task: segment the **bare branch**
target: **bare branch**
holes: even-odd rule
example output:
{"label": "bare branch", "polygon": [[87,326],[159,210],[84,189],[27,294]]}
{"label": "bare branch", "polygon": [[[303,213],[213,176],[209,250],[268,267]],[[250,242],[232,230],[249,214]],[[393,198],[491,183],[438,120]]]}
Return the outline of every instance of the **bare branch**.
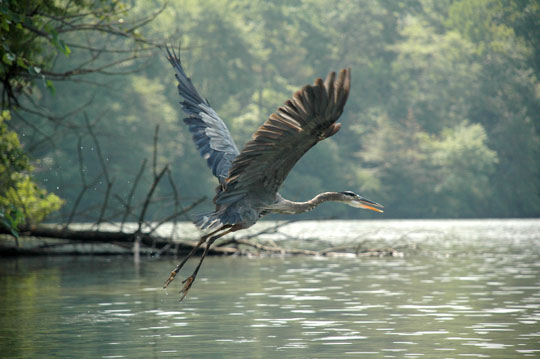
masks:
{"label": "bare branch", "polygon": [[258,237],[264,234],[276,233],[280,230],[279,229],[291,223],[299,221],[298,219],[291,219],[293,220],[281,221],[277,222],[271,227],[266,228],[258,232],[241,237],[241,239],[246,240]]}
{"label": "bare branch", "polygon": [[114,182],[114,179],[111,180],[109,176],[108,167],[102,154],[100,145],[98,140],[89,121],[86,113],[84,111],[84,117],[87,128],[94,142],[96,148],[96,152],[104,174],[107,186],[106,191],[100,213],[98,218],[95,224],[98,225],[102,222],[104,214],[107,208],[110,196],[110,192]]}
{"label": "bare branch", "polygon": [[141,177],[143,173],[146,166],[147,161],[148,160],[144,159],[134,181],[127,198],[126,209],[121,222],[121,229],[122,231],[126,221],[126,220],[132,209],[131,204],[133,197]]}
{"label": "bare branch", "polygon": [[[172,178],[172,175],[170,170],[167,171],[167,176],[168,180],[173,192],[174,208],[174,213],[177,213],[179,208],[181,208],[184,216],[187,213],[180,205],[178,192],[175,184]],[[178,217],[175,216],[172,220],[173,220],[173,224],[171,230],[170,238],[173,240],[176,234]]]}
{"label": "bare branch", "polygon": [[171,220],[175,219],[191,210],[206,200],[206,197],[203,197],[199,199],[190,204],[188,207],[184,208],[179,212],[175,212],[169,216],[164,218],[151,228],[149,232],[145,232],[150,235],[156,231],[161,225]]}
{"label": "bare branch", "polygon": [[285,253],[290,254],[295,254],[310,255],[314,256],[319,255],[319,252],[310,250],[298,249],[286,249],[278,247],[271,246],[267,246],[254,242],[248,240],[240,239],[233,239],[230,243],[241,244],[255,248],[263,251],[273,253],[277,252],[283,254]]}
{"label": "bare branch", "polygon": [[[101,52],[109,54],[113,54],[132,53],[134,49],[114,49],[105,47],[105,46],[100,48],[82,45],[79,43],[66,42],[66,43],[70,48],[77,49],[85,50],[91,52],[101,51]],[[142,47],[138,49],[139,52],[143,52],[150,51],[156,48],[154,47],[156,46],[150,46],[148,47]]]}
{"label": "bare branch", "polygon": [[164,175],[168,168],[168,163],[160,172],[157,176],[154,177],[154,180],[150,189],[148,193],[147,194],[143,207],[139,216],[137,233],[141,231],[145,216],[147,210],[150,203],[151,198],[157,186],[163,175]]}
{"label": "bare branch", "polygon": [[72,221],[81,200],[88,188],[89,188],[87,184],[84,166],[84,159],[82,153],[82,140],[81,136],[78,136],[77,149],[78,158],[79,164],[79,172],[82,184],[82,187],[72,207],[69,217],[64,226],[66,229]]}
{"label": "bare branch", "polygon": [[[81,127],[70,122],[64,123],[65,119],[75,115],[79,113],[92,104],[96,95],[95,91],[88,101],[78,107],[63,114],[59,115],[52,114],[48,109],[43,107],[36,103],[32,97],[25,93],[24,95],[25,99],[29,101],[32,106],[40,111],[33,110],[22,105],[19,106],[20,109],[28,113],[42,117],[47,119],[53,122],[58,125],[71,129],[78,129]],[[45,114],[41,113],[44,112]]]}
{"label": "bare branch", "polygon": [[157,162],[158,142],[158,137],[159,129],[159,125],[158,123],[155,127],[154,135],[153,140],[153,163],[152,161],[153,174],[154,178],[156,177],[157,173],[156,166],[157,168]]}
{"label": "bare branch", "polygon": [[[56,81],[74,76],[86,75],[92,73],[97,73],[109,75],[123,75],[128,73],[132,73],[138,71],[145,67],[143,66],[138,67],[137,70],[111,72],[104,70],[127,62],[142,58],[149,58],[153,55],[149,54],[140,55],[142,54],[136,54],[131,56],[119,59],[105,64],[95,68],[86,68],[78,67],[68,71],[60,73],[50,71],[46,70],[42,70],[41,74],[45,75],[50,78]],[[40,78],[40,76],[27,73],[24,74],[20,74],[30,78]]]}
{"label": "bare branch", "polygon": [[[49,142],[55,149],[56,145],[56,144],[52,137],[45,133],[40,129],[30,122],[28,121],[16,111],[13,111],[14,115],[22,122],[27,126],[29,127],[36,133],[43,137],[43,141],[41,142]],[[31,148],[27,151],[31,152],[34,150]]]}

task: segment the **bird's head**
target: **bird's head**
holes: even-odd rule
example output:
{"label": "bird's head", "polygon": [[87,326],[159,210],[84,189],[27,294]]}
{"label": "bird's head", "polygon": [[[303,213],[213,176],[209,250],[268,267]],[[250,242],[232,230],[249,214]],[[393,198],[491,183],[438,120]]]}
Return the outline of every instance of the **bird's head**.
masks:
{"label": "bird's head", "polygon": [[367,209],[382,213],[384,211],[379,208],[383,208],[383,205],[380,204],[365,198],[353,192],[349,191],[339,192],[342,197],[342,201],[347,204],[353,207]]}

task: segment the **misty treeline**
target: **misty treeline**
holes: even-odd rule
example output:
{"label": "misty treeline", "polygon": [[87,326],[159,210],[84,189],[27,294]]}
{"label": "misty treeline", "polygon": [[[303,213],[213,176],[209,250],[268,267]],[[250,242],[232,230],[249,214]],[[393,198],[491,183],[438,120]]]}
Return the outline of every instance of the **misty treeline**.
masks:
{"label": "misty treeline", "polygon": [[[138,220],[136,211],[126,218],[111,208],[144,203],[148,192],[133,190],[135,180],[139,189],[154,184],[157,172],[167,165],[166,176],[155,188],[146,218],[164,218],[182,202],[187,205],[212,194],[217,183],[194,148],[179,105],[173,72],[160,45],[167,43],[179,49],[184,66],[196,86],[229,127],[240,148],[262,122],[298,88],[331,71],[352,67],[352,88],[338,134],[314,147],[293,169],[280,192],[292,200],[306,200],[318,192],[352,190],[385,205],[384,216],[329,203],[306,217],[374,218],[527,217],[540,215],[540,0],[483,0],[329,1],[319,0],[285,1],[216,0],[202,1],[126,1],[76,2],[56,0],[56,10],[35,4],[37,11],[16,23],[13,12],[32,9],[11,1],[2,2],[2,8],[11,6],[11,13],[2,12],[2,37],[11,36],[2,50],[3,104],[2,136],[17,134],[22,146],[19,150],[31,160],[6,170],[13,163],[4,159],[4,173],[25,173],[24,178],[37,184],[33,194],[58,211],[49,215],[50,221],[94,221],[98,212],[104,220]],[[9,197],[7,193],[14,180],[3,178],[0,193],[0,204],[4,209],[24,202],[25,190],[21,184]],[[42,42],[24,53],[17,53],[41,35]],[[42,68],[23,61],[30,53],[38,59]],[[196,210],[203,211],[213,206],[208,200]],[[77,4],[67,18],[61,10]],[[160,125],[157,151],[155,126]],[[81,211],[72,212],[75,202]],[[84,17],[98,9],[92,17]]]}

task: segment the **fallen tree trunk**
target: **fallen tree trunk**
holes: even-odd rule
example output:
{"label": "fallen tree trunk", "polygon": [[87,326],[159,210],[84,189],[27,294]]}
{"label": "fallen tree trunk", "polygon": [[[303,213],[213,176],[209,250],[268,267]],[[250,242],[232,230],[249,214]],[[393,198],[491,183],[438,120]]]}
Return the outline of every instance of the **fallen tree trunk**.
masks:
{"label": "fallen tree trunk", "polygon": [[[119,254],[130,254],[140,250],[150,255],[174,255],[179,256],[187,254],[197,245],[197,241],[174,241],[166,237],[156,235],[154,231],[144,232],[137,230],[133,232],[117,231],[108,231],[97,229],[75,229],[58,225],[42,225],[20,228],[20,237],[43,239],[43,244],[34,247],[18,246],[14,240],[8,245],[6,240],[0,242],[0,255],[22,255],[55,254],[54,248],[76,244],[109,244],[125,248]],[[263,234],[278,233],[279,228],[291,222],[282,222],[253,234],[238,238],[234,237],[227,239],[210,248],[208,255],[292,255],[321,256],[381,257],[388,256],[401,257],[404,253],[393,248],[365,248],[362,243],[353,243],[336,247],[330,247],[318,250],[314,250],[295,248],[283,248],[270,241],[270,245],[254,240],[249,240]],[[0,235],[6,237],[11,234],[8,230],[0,227]],[[195,253],[201,255],[205,249],[199,247]],[[61,254],[81,254],[81,251],[65,252]],[[97,252],[97,254],[115,254],[110,252]],[[96,254],[94,250],[82,253],[90,254]],[[55,239],[54,243],[47,242],[46,239]]]}
{"label": "fallen tree trunk", "polygon": [[[160,254],[170,254],[179,255],[190,252],[195,246],[197,242],[187,241],[172,241],[168,238],[142,232],[130,232],[94,230],[77,230],[51,225],[37,225],[20,229],[19,233],[21,237],[28,237],[67,240],[64,243],[46,244],[33,248],[27,248],[16,246],[5,246],[0,247],[0,252],[5,255],[28,254],[41,254],[49,248],[60,246],[63,244],[70,244],[74,242],[85,243],[112,244],[125,247],[133,245],[137,240],[144,247],[153,249]],[[216,255],[231,254],[236,253],[239,249],[228,247],[217,247],[211,249],[210,254]],[[9,231],[0,227],[0,234],[10,235]],[[199,249],[199,250],[202,254],[203,249]]]}

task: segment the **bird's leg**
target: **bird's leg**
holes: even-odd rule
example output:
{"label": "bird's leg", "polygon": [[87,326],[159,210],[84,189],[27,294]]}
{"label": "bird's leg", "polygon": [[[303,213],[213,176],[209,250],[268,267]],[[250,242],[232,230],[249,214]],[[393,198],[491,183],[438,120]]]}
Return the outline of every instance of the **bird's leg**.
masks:
{"label": "bird's leg", "polygon": [[228,228],[227,230],[223,232],[213,236],[208,240],[205,249],[199,262],[193,273],[183,281],[184,285],[180,292],[183,295],[180,299],[181,302],[185,298],[194,281],[203,262],[210,248],[214,241],[223,236],[229,233],[234,230],[232,228]]}
{"label": "bird's leg", "polygon": [[[209,237],[224,229],[224,227],[221,227],[216,230],[212,232],[201,237],[199,241],[196,245],[190,252],[182,261],[182,262],[177,265],[171,272],[169,277],[168,278],[165,282],[163,287],[164,289],[168,287],[168,286],[174,279],[177,274],[185,264],[188,260],[199,248],[207,239]],[[231,226],[227,227],[228,228]]]}

